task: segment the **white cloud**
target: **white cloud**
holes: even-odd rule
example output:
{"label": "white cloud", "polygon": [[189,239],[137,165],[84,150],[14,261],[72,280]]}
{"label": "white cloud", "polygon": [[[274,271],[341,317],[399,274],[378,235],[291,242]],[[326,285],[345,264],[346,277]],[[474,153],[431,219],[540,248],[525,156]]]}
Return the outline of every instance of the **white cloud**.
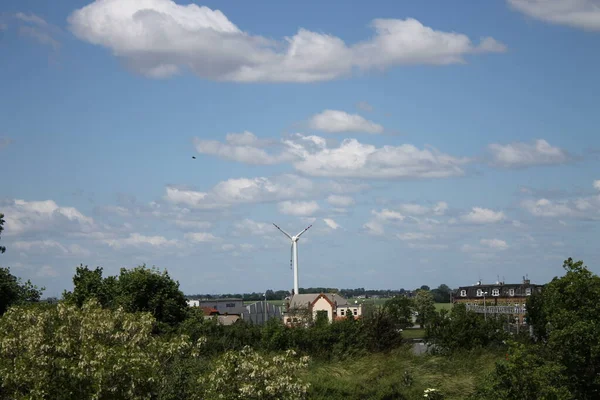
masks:
{"label": "white cloud", "polygon": [[332,205],[338,207],[346,207],[350,206],[354,204],[354,200],[353,198],[349,196],[335,195],[331,195],[327,197],[327,202]]}
{"label": "white cloud", "polygon": [[328,227],[334,230],[338,229],[340,226],[332,219],[328,218],[324,218],[323,220]]}
{"label": "white cloud", "polygon": [[545,198],[537,199],[530,199],[524,200],[521,204],[522,207],[533,215],[541,217],[560,217],[587,218],[596,219],[600,217],[600,194],[591,196],[581,197],[569,200],[550,200]]}
{"label": "white cloud", "polygon": [[202,221],[180,220],[175,220],[173,223],[180,228],[185,229],[207,229],[211,227],[212,223],[206,221]]}
{"label": "white cloud", "polygon": [[18,199],[2,203],[2,211],[5,215],[6,224],[4,233],[8,236],[19,235],[30,232],[38,232],[48,230],[56,231],[79,232],[89,232],[96,227],[93,219],[84,215],[75,208],[71,207],[60,207],[53,200],[39,201],[27,201]]}
{"label": "white cloud", "polygon": [[600,180],[595,180],[597,181],[594,181],[593,185],[594,189],[598,190],[599,192],[600,190]]}
{"label": "white cloud", "polygon": [[372,213],[377,219],[385,221],[403,221],[406,217],[400,213],[399,212],[387,209],[384,209],[380,211],[372,210]]}
{"label": "white cloud", "polygon": [[206,242],[210,242],[218,240],[218,238],[211,234],[206,232],[192,232],[184,234],[184,238],[187,240],[198,243]]}
{"label": "white cloud", "polygon": [[320,142],[320,146],[314,146],[310,148],[299,143],[290,141],[285,141],[299,157],[299,161],[294,162],[294,167],[302,173],[313,176],[330,177],[389,179],[406,178],[442,178],[454,176],[459,176],[464,174],[462,167],[469,160],[462,158],[457,158],[440,152],[432,148],[428,148],[421,150],[412,145],[406,144],[398,146],[384,146],[380,148],[370,145],[361,143],[354,139],[346,139],[337,148],[328,148],[324,141]]}
{"label": "white cloud", "polygon": [[42,18],[34,14],[30,14],[28,15],[21,12],[19,12],[15,14],[15,18],[16,18],[24,22],[29,23],[43,27],[48,26],[48,23]]}
{"label": "white cloud", "polygon": [[382,235],[386,232],[385,231],[383,225],[379,222],[375,220],[371,220],[364,224],[363,227],[366,231],[369,234],[377,236]]}
{"label": "white cloud", "polygon": [[223,244],[220,249],[223,251],[227,252],[235,250],[235,247],[237,247],[233,244]]}
{"label": "white cloud", "polygon": [[449,246],[445,244],[425,243],[408,243],[408,247],[413,249],[428,250],[444,250],[448,249]]}
{"label": "white cloud", "polygon": [[430,214],[439,215],[444,215],[448,208],[448,204],[445,202],[439,202],[432,206],[428,206],[412,203],[407,203],[399,205],[398,208],[402,213],[410,215],[417,215],[417,216]]}
{"label": "white cloud", "polygon": [[313,116],[309,122],[309,126],[313,129],[331,133],[354,132],[361,132],[373,134],[378,134],[383,132],[384,130],[383,126],[368,120],[361,116],[356,114],[349,114],[343,111],[333,110],[324,110],[324,111]]}
{"label": "white cloud", "polygon": [[600,2],[597,0],[507,0],[510,5],[517,10],[531,17],[544,21],[557,24],[565,25],[592,31],[596,31],[600,30]]}
{"label": "white cloud", "polygon": [[546,165],[561,164],[569,161],[569,156],[566,151],[560,148],[551,146],[547,141],[540,139],[531,144],[519,142],[505,145],[496,144],[492,144],[488,146],[492,156],[492,163],[497,166],[507,168],[522,168],[540,165]]}
{"label": "white cloud", "polygon": [[219,11],[193,4],[179,5],[169,0],[98,0],[70,14],[68,20],[70,29],[78,39],[110,49],[116,57],[126,62],[131,69],[147,76],[157,78],[169,76],[187,68],[202,78],[229,81],[254,82],[308,82],[329,80],[351,74],[354,69],[381,69],[402,65],[428,64],[437,65],[464,63],[466,55],[486,52],[505,52],[505,46],[491,38],[483,38],[477,46],[464,34],[438,31],[423,25],[418,20],[377,19],[370,23],[375,32],[372,38],[349,45],[337,37],[300,28],[296,34],[278,41],[244,32]]}
{"label": "white cloud", "polygon": [[170,202],[176,204],[183,204],[189,207],[210,209],[227,207],[236,204],[255,203],[277,201],[309,196],[316,188],[312,181],[295,175],[284,175],[273,178],[260,177],[256,178],[235,178],[220,182],[208,192],[200,192],[189,189],[170,186],[166,188],[166,199]]}
{"label": "white cloud", "polygon": [[324,177],[389,179],[408,178],[441,178],[464,175],[463,166],[469,159],[450,156],[430,147],[421,149],[409,144],[397,146],[385,146],[378,148],[372,145],[361,143],[355,139],[347,139],[335,147],[329,147],[327,140],[319,136],[295,134],[277,144],[283,148],[277,153],[269,153],[253,144],[242,145],[212,141],[196,141],[197,149],[201,152],[230,160],[252,164],[273,164],[290,161],[298,171],[307,175]]}
{"label": "white cloud", "polygon": [[255,165],[269,165],[292,161],[296,156],[284,150],[275,155],[271,152],[267,152],[266,148],[275,144],[272,142],[258,139],[253,133],[247,131],[237,134],[227,134],[225,143],[214,140],[203,140],[196,138],[194,140],[195,147],[198,153],[212,155],[228,160]]}
{"label": "white cloud", "polygon": [[249,219],[245,219],[234,224],[235,232],[238,235],[257,235],[262,236],[276,234],[277,230],[272,223],[259,222]]}
{"label": "white cloud", "polygon": [[433,238],[433,236],[429,234],[417,232],[409,232],[407,233],[398,234],[396,235],[400,240],[405,241],[410,241],[425,240]]}
{"label": "white cloud", "polygon": [[278,204],[278,208],[280,213],[288,215],[299,216],[310,216],[319,210],[320,207],[316,201],[301,201],[297,202],[287,201],[283,201]]}
{"label": "white cloud", "polygon": [[137,247],[142,246],[161,247],[180,246],[180,244],[177,240],[173,239],[167,239],[162,236],[148,236],[142,235],[138,233],[132,233],[129,237],[125,238],[113,239],[108,239],[103,242],[110,246],[117,249],[127,247]]}
{"label": "white cloud", "polygon": [[509,247],[506,241],[498,239],[481,239],[480,242],[481,245],[494,249],[502,250],[506,250]]}
{"label": "white cloud", "polygon": [[17,241],[11,244],[10,247],[16,250],[37,254],[56,251],[57,252],[64,255],[77,256],[87,257],[92,253],[78,244],[64,245],[54,240],[48,240],[21,241]]}
{"label": "white cloud", "polygon": [[466,222],[478,224],[496,223],[504,219],[505,217],[504,213],[500,211],[495,211],[488,209],[477,207],[473,207],[471,212],[462,216],[462,220]]}

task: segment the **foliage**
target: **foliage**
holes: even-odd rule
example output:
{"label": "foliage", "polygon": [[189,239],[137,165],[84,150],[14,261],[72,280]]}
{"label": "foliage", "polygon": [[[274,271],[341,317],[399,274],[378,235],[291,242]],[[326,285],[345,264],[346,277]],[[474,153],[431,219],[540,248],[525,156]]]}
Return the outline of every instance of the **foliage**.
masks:
{"label": "foliage", "polygon": [[151,334],[154,323],[153,317],[147,313],[130,314],[121,309],[114,310],[102,309],[96,301],[90,301],[81,308],[63,303],[51,309],[13,307],[0,319],[0,377],[5,395],[14,399],[138,399],[158,396],[165,383],[164,376],[160,371],[165,371],[174,360],[181,357],[196,357],[199,351],[184,335],[166,340]]}
{"label": "foliage", "polygon": [[363,320],[365,340],[365,346],[368,350],[376,352],[385,352],[391,350],[400,345],[402,337],[400,333],[396,327],[395,322],[389,314],[384,309],[376,309],[369,318],[364,318]]}
{"label": "foliage", "polygon": [[80,265],[76,270],[73,280],[74,288],[73,292],[64,291],[63,298],[69,303],[75,304],[80,308],[87,300],[95,299],[104,307],[114,306],[116,302],[117,290],[116,281],[114,277],[102,278],[103,269],[97,266],[93,271],[86,266]]}
{"label": "foliage", "polygon": [[[1,234],[4,229],[3,225],[5,222],[4,218],[4,214],[2,213],[0,213],[0,237],[1,235]],[[7,249],[3,246],[0,246],[0,254],[4,253],[6,250]]]}
{"label": "foliage", "polygon": [[495,372],[489,375],[482,385],[472,397],[474,400],[483,398],[493,400],[547,399],[552,400],[569,400],[574,398],[567,388],[567,378],[561,365],[553,361],[548,361],[542,355],[546,350],[541,346],[527,346],[516,342],[511,344],[510,349],[507,353],[505,361],[497,362]]}
{"label": "foliage", "polygon": [[118,280],[118,291],[119,293],[118,304],[123,307],[126,311],[133,312],[143,311],[146,312],[151,312],[158,321],[174,326],[183,321],[186,317],[187,303],[183,294],[179,289],[179,283],[171,279],[166,270],[161,273],[158,269],[154,268],[149,269],[144,266],[140,266],[132,269],[128,269],[122,268]]}
{"label": "foliage", "polygon": [[309,385],[301,381],[298,377],[298,372],[308,366],[308,357],[297,358],[295,352],[290,350],[281,355],[270,357],[262,355],[247,346],[239,352],[227,352],[216,360],[214,368],[208,376],[200,378],[200,382],[204,389],[204,398],[208,400],[213,399],[231,400],[235,399],[246,400],[258,399],[263,400],[277,399],[286,400],[300,400],[306,398]]}
{"label": "foliage", "polygon": [[434,302],[437,303],[450,303],[450,298],[451,292],[452,290],[447,285],[443,284],[441,284],[438,288],[431,290],[431,292],[434,298]]}
{"label": "foliage", "polygon": [[564,369],[564,373],[568,378],[568,386],[575,397],[579,399],[600,398],[600,343],[598,339],[600,335],[600,277],[592,273],[581,261],[575,262],[570,258],[563,263],[566,273],[563,277],[555,278],[543,288],[542,293],[531,296],[528,302],[528,319],[533,326],[536,340],[543,345],[546,354],[550,355],[549,360],[559,363]]}
{"label": "foliage", "polygon": [[457,352],[450,357],[435,355],[413,355],[410,348],[401,347],[389,353],[376,353],[337,362],[329,362],[315,361],[302,377],[311,384],[308,398],[318,400],[411,399],[423,399],[424,389],[435,388],[448,400],[465,400],[476,390],[476,383],[485,377],[494,367],[494,362],[503,355],[491,351]]}
{"label": "foliage", "polygon": [[501,320],[492,317],[485,319],[482,316],[467,310],[465,304],[456,304],[450,311],[442,310],[434,315],[427,327],[427,336],[430,342],[434,343],[436,351],[447,352],[452,352],[458,350],[470,350],[476,348],[502,344],[506,338]]}
{"label": "foliage", "polygon": [[0,267],[0,316],[6,312],[10,306],[39,301],[42,294],[45,288],[39,288],[31,283],[30,280],[23,282],[18,278],[10,273],[10,269]]}
{"label": "foliage", "polygon": [[66,302],[79,306],[91,299],[95,299],[104,307],[122,307],[129,312],[151,312],[158,322],[172,326],[179,324],[186,318],[188,309],[185,297],[179,289],[179,283],[171,279],[167,271],[160,272],[157,268],[146,268],[145,265],[130,269],[122,268],[118,277],[114,276],[103,278],[101,266],[91,271],[87,266],[80,265],[73,278],[74,288],[73,292],[65,292],[63,296]]}
{"label": "foliage", "polygon": [[398,297],[395,297],[386,301],[384,304],[384,308],[385,312],[389,315],[395,325],[397,329],[405,329],[413,325],[412,320],[412,314],[413,302],[409,298],[402,296]]}
{"label": "foliage", "polygon": [[435,305],[433,295],[428,291],[420,289],[421,290],[417,290],[414,300],[414,306],[415,310],[418,314],[417,317],[417,321],[422,328],[426,326],[435,315]]}

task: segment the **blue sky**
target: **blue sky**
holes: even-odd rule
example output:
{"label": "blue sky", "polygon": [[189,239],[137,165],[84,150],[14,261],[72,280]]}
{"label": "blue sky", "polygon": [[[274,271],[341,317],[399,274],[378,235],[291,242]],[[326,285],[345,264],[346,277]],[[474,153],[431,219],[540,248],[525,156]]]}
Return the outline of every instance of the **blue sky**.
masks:
{"label": "blue sky", "polygon": [[143,263],[168,269],[186,293],[217,293],[292,288],[288,243],[270,222],[294,233],[313,223],[300,242],[300,286],[391,288],[467,284],[477,281],[519,281],[523,275],[542,283],[561,273],[562,260],[570,256],[583,260],[598,273],[600,252],[594,244],[600,219],[599,124],[596,95],[599,91],[600,2],[567,0],[439,1],[218,2],[188,3],[163,0],[123,1],[61,1],[51,7],[44,2],[7,0],[0,7],[0,161],[3,166],[0,207],[7,221],[1,243],[8,248],[0,261],[18,275],[45,287],[51,297],[70,287],[76,265],[103,266],[107,274]]}

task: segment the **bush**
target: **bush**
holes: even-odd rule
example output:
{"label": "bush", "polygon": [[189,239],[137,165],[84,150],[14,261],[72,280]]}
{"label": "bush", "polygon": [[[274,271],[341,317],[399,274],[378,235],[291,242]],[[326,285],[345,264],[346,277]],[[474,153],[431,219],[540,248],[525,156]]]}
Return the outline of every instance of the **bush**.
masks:
{"label": "bush", "polygon": [[140,399],[159,395],[166,384],[164,371],[168,370],[175,361],[182,358],[196,358],[199,350],[184,336],[165,340],[151,334],[155,321],[149,313],[130,314],[121,309],[115,310],[102,309],[96,301],[90,301],[81,308],[61,303],[52,308],[32,308],[16,307],[9,310],[0,320],[0,378],[2,382],[4,395],[13,399]]}

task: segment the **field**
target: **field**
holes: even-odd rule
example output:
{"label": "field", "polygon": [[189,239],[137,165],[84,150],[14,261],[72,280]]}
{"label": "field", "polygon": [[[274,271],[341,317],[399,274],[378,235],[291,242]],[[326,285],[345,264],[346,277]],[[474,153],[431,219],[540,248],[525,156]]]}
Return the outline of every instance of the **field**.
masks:
{"label": "field", "polygon": [[434,388],[439,390],[447,400],[468,398],[473,391],[477,382],[493,369],[495,361],[502,359],[502,355],[491,352],[472,352],[446,357],[426,355],[418,356],[412,354],[408,348],[402,348],[386,354],[376,354],[343,361],[327,363],[313,363],[304,377],[311,385],[309,398],[314,399],[326,399],[330,400],[343,399],[423,399],[423,391],[427,388]]}

